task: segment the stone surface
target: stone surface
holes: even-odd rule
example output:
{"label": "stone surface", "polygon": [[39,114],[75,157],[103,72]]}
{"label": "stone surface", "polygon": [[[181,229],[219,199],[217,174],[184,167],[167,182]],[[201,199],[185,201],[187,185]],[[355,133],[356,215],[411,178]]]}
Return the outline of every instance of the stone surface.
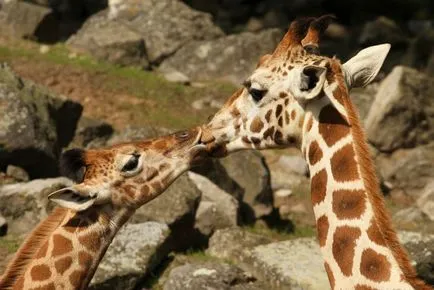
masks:
{"label": "stone surface", "polygon": [[379,154],[375,160],[376,166],[382,180],[387,183],[389,188],[392,190],[403,190],[408,195],[417,200],[422,193],[427,183],[434,179],[434,172],[431,167],[434,163],[434,142],[428,144],[411,149],[401,149],[397,150],[391,154]]}
{"label": "stone surface", "polygon": [[209,246],[207,250],[208,254],[214,257],[225,260],[225,259],[233,261],[237,263],[243,263],[249,250],[257,246],[270,243],[273,241],[268,237],[263,236],[251,233],[241,228],[228,228],[218,230],[213,234],[209,241]]}
{"label": "stone surface", "polygon": [[366,23],[363,28],[359,38],[359,43],[364,46],[368,46],[383,43],[391,43],[392,47],[401,45],[405,45],[407,43],[407,39],[404,33],[394,21],[383,16],[381,16],[374,20]]}
{"label": "stone surface", "polygon": [[131,290],[135,288],[140,279],[148,274],[165,258],[168,253],[168,249],[166,245],[167,240],[170,234],[170,230],[165,224],[154,222],[147,222],[138,224],[128,224],[120,230],[109,247],[96,272],[91,283],[90,289],[114,289]]}
{"label": "stone surface", "polygon": [[103,56],[105,59],[123,64],[134,64],[144,66],[145,63],[157,64],[190,41],[197,40],[211,39],[222,36],[223,32],[212,23],[210,15],[193,10],[183,3],[175,0],[151,0],[141,1],[130,0],[126,1],[110,1],[109,9],[89,18],[80,31],[67,42],[72,47],[76,47],[96,55],[103,54],[105,50],[111,51],[109,55]]}
{"label": "stone surface", "polygon": [[[221,165],[224,167],[229,177],[235,181],[244,191],[242,201],[251,208],[252,212],[250,213],[243,209],[243,219],[248,220],[251,218],[259,218],[270,214],[273,208],[273,197],[270,180],[270,173],[263,157],[259,152],[253,151],[240,151],[220,160]],[[245,216],[250,214],[254,216],[251,217]]]}
{"label": "stone surface", "polygon": [[23,38],[28,38],[41,41],[52,41],[57,38],[57,31],[58,21],[54,15],[52,9],[38,5],[33,4],[26,1],[9,1],[2,6],[0,12],[0,21],[1,22],[3,33],[6,27],[13,36]]}
{"label": "stone surface", "polygon": [[7,218],[9,225],[9,232],[15,234],[29,233],[42,219],[46,217],[48,212],[53,208],[54,204],[50,203],[47,197],[50,193],[67,186],[71,186],[72,182],[64,177],[55,178],[34,180],[26,183],[20,183],[5,185],[0,187],[0,214]]}
{"label": "stone surface", "polygon": [[202,262],[204,263],[190,264],[186,264],[172,269],[167,280],[163,286],[164,290],[185,290],[189,289],[200,290],[212,290],[241,289],[259,289],[263,289],[256,285],[255,284],[256,279],[250,275],[234,265],[225,263],[209,262]]}
{"label": "stone surface", "polygon": [[109,124],[103,121],[93,119],[86,117],[82,117],[78,123],[76,132],[74,138],[70,147],[77,147],[96,148],[105,145],[109,138],[113,135],[114,131],[113,127]]}
{"label": "stone surface", "polygon": [[416,203],[423,213],[425,213],[431,221],[434,221],[434,179],[433,179],[428,183],[427,183],[421,195],[417,200]]}
{"label": "stone surface", "polygon": [[212,234],[215,230],[224,228],[237,226],[239,218],[238,217],[238,213],[239,207],[238,202],[234,197],[220,189],[220,188],[205,177],[196,173],[189,172],[188,175],[202,193],[200,202],[196,212],[195,223],[195,227],[203,234],[208,236]]}
{"label": "stone surface", "polygon": [[190,80],[186,75],[182,73],[177,71],[172,71],[174,72],[170,72],[166,73],[163,75],[166,80],[170,82],[179,83],[186,85],[190,84]]}
{"label": "stone surface", "polygon": [[365,124],[369,141],[379,150],[389,152],[404,147],[413,147],[417,145],[426,143],[434,138],[434,104],[430,92],[434,90],[434,78],[428,76],[413,69],[400,66],[394,68],[392,71],[381,84],[366,120]]}
{"label": "stone surface", "polygon": [[7,165],[15,165],[21,167],[29,174],[30,178],[50,177],[58,175],[57,160],[62,148],[68,145],[73,137],[77,122],[82,112],[82,106],[64,97],[55,97],[47,90],[28,81],[23,80],[14,74],[10,68],[5,65],[0,65],[0,110],[6,114],[0,114],[0,170],[5,170]]}
{"label": "stone surface", "polygon": [[6,169],[6,175],[13,177],[16,180],[21,182],[25,182],[29,181],[29,176],[27,172],[23,169],[17,166],[12,165],[8,165]]}
{"label": "stone surface", "polygon": [[195,41],[187,44],[180,49],[172,56],[163,62],[159,69],[164,72],[176,71],[180,71],[193,80],[213,80],[217,78],[229,80],[237,84],[241,83],[255,67],[259,57],[266,53],[271,53],[283,35],[281,31],[277,29],[271,29],[258,33],[245,32],[240,34],[231,35],[212,40]]}
{"label": "stone surface", "polygon": [[146,68],[150,65],[147,59],[143,37],[138,33],[128,27],[123,23],[114,19],[109,19],[107,15],[107,11],[103,11],[91,17],[85,23],[78,33],[69,38],[67,44],[73,51],[82,52],[86,52],[99,59],[104,60],[121,65],[134,65]]}
{"label": "stone surface", "polygon": [[160,135],[165,135],[171,132],[167,129],[162,128],[146,127],[138,127],[128,126],[120,132],[115,132],[112,136],[107,142],[107,146],[109,146],[121,143],[142,140],[152,138],[154,138]]}

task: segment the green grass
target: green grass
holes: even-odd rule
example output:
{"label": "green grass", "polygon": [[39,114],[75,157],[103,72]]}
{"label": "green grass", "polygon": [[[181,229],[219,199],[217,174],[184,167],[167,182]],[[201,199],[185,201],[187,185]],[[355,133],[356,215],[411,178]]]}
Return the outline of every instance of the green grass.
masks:
{"label": "green grass", "polygon": [[52,45],[47,53],[40,53],[38,46],[30,42],[21,42],[16,45],[0,46],[0,61],[12,62],[16,60],[32,63],[42,63],[46,66],[62,65],[68,68],[77,68],[89,73],[90,82],[107,92],[107,100],[111,99],[111,94],[131,95],[144,101],[139,104],[118,101],[119,106],[115,109],[128,113],[132,118],[131,123],[137,126],[144,126],[148,125],[166,127],[172,129],[181,129],[204,123],[209,115],[214,113],[216,109],[205,109],[197,112],[191,107],[191,103],[195,100],[209,96],[223,100],[229,97],[235,90],[235,85],[223,82],[215,82],[205,83],[203,87],[197,87],[168,82],[161,76],[154,72],[146,71],[138,67],[124,67],[98,60],[86,55],[76,55],[74,58],[64,44]]}
{"label": "green grass", "polygon": [[8,253],[15,253],[18,249],[20,245],[21,241],[17,238],[14,237],[10,235],[8,235],[8,236],[0,238],[0,248],[6,249]]}

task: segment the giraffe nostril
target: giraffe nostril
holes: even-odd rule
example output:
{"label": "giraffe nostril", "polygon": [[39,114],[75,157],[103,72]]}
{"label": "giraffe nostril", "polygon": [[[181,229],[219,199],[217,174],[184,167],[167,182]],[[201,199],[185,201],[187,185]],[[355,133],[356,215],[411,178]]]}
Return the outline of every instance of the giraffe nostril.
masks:
{"label": "giraffe nostril", "polygon": [[185,139],[189,138],[190,134],[189,131],[182,131],[175,133],[175,137],[178,139]]}

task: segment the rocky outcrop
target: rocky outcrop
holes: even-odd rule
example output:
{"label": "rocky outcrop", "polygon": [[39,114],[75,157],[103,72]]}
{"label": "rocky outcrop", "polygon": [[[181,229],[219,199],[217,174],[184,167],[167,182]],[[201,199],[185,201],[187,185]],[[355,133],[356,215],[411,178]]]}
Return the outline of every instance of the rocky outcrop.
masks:
{"label": "rocky outcrop", "polygon": [[44,88],[35,85],[29,81],[25,81],[14,74],[10,68],[5,65],[0,65],[0,106],[4,114],[0,114],[0,142],[2,149],[0,153],[0,170],[4,170],[10,164],[21,167],[29,174],[30,178],[50,177],[58,175],[57,159],[63,147],[67,146],[73,138],[76,125],[82,111],[82,105],[62,97],[55,97]]}
{"label": "rocky outcrop", "polygon": [[5,218],[1,215],[0,216],[0,237],[5,236],[7,234],[8,228],[8,224]]}
{"label": "rocky outcrop", "polygon": [[413,69],[400,66],[394,68],[392,71],[381,84],[366,120],[366,126],[368,139],[375,147],[381,151],[390,152],[399,148],[412,147],[429,142],[434,138],[434,106],[430,92],[434,90],[434,78],[428,76]]}
{"label": "rocky outcrop", "polygon": [[256,279],[236,266],[231,264],[214,262],[204,262],[206,263],[186,264],[172,269],[163,287],[164,290],[182,290],[186,289],[205,290],[214,289],[237,290],[254,290],[265,289],[255,283]]}
{"label": "rocky outcrop", "polygon": [[220,189],[220,188],[204,176],[189,171],[188,176],[202,193],[201,200],[197,209],[195,220],[195,226],[203,235],[210,236],[215,230],[230,227],[234,227],[238,225],[239,217],[238,219],[239,207],[238,202],[234,197]]}
{"label": "rocky outcrop", "polygon": [[225,79],[233,82],[239,84],[253,71],[260,56],[267,53],[272,53],[276,45],[284,34],[278,29],[271,29],[258,33],[254,33],[248,32],[227,36],[212,40],[195,41],[187,44],[180,49],[172,56],[163,62],[159,69],[164,72],[173,71],[179,71],[186,75],[191,79],[198,80],[202,80]]}
{"label": "rocky outcrop", "polygon": [[74,147],[93,148],[101,147],[106,144],[109,138],[113,135],[114,131],[113,127],[109,124],[103,121],[93,119],[86,117],[82,117],[79,121],[77,125],[77,129],[73,140],[70,147]]}
{"label": "rocky outcrop", "polygon": [[157,64],[175,52],[187,43],[194,40],[212,39],[223,35],[222,31],[212,23],[211,18],[208,14],[195,11],[180,1],[170,0],[158,1],[154,0],[138,1],[111,1],[107,10],[89,18],[80,31],[68,40],[68,45],[72,48],[86,51],[100,58],[122,64],[132,64],[144,66],[148,63]]}
{"label": "rocky outcrop", "polygon": [[375,160],[377,167],[377,169],[383,181],[387,186],[390,191],[397,190],[402,190],[406,194],[417,200],[427,183],[434,179],[434,172],[431,167],[434,163],[434,142],[429,143],[429,144],[410,149],[401,149],[397,150],[391,154],[379,154]]}
{"label": "rocky outcrop", "polygon": [[148,274],[165,258],[168,253],[169,249],[166,244],[170,233],[169,228],[165,224],[154,222],[147,222],[138,224],[128,224],[120,230],[109,247],[96,272],[91,283],[90,289],[98,290],[109,289],[114,289],[131,290],[135,288],[140,279],[144,277]]}
{"label": "rocky outcrop", "polygon": [[61,177],[57,178],[34,180],[26,183],[20,183],[5,185],[0,187],[0,214],[5,217],[9,224],[9,232],[13,234],[21,234],[30,232],[51,210],[55,204],[49,203],[47,196],[51,193],[66,186],[70,186],[72,182],[65,178]]}
{"label": "rocky outcrop", "polygon": [[431,180],[431,181],[427,183],[423,191],[420,196],[416,202],[417,205],[424,214],[426,214],[431,221],[434,221],[434,179]]}

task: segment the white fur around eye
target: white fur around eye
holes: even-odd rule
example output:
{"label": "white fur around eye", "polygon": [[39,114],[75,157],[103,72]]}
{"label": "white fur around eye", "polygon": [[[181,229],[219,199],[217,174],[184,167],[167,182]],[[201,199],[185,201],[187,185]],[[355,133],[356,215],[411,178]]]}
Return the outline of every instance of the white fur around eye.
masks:
{"label": "white fur around eye", "polygon": [[120,159],[117,166],[119,171],[122,176],[129,177],[134,176],[140,173],[143,169],[143,157],[144,156],[140,155],[138,160],[138,164],[135,169],[134,169],[127,171],[122,171],[122,170],[124,167],[129,161],[133,156],[134,155],[125,155],[120,158]]}

